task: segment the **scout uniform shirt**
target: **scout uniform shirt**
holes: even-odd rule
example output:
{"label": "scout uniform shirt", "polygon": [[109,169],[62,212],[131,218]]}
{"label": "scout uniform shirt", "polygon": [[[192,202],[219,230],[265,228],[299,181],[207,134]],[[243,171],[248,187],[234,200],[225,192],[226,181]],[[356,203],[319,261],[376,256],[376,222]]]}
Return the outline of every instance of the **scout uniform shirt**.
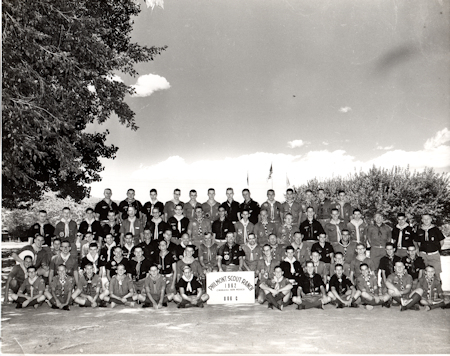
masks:
{"label": "scout uniform shirt", "polygon": [[233,244],[231,247],[227,242],[226,244],[221,246],[218,251],[217,255],[222,257],[222,264],[227,265],[239,265],[239,261],[240,257],[244,257],[245,255],[244,251],[243,251],[241,246],[237,244]]}

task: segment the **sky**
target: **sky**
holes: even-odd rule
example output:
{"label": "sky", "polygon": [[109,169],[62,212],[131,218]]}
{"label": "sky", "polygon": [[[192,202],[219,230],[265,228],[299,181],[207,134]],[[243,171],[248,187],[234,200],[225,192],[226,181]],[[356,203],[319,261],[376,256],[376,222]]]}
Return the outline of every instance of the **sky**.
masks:
{"label": "sky", "polygon": [[[224,202],[226,187],[234,187],[236,200],[242,201],[241,190],[247,187],[247,176],[252,197],[261,204],[266,198],[266,189],[275,188],[277,200],[283,201],[288,179],[291,185],[300,185],[311,179],[346,175],[360,169],[366,170],[373,165],[390,168],[395,165],[420,170],[429,166],[440,172],[450,172],[450,3],[443,0],[380,1],[310,0],[164,0],[164,7],[147,8],[141,0],[142,12],[135,19],[132,41],[149,46],[169,46],[155,61],[137,64],[138,77],[116,73],[118,79],[135,86],[136,94],[125,99],[134,112],[138,130],[134,132],[119,124],[114,115],[105,125],[91,125],[90,131],[110,129],[107,143],[120,147],[115,160],[103,160],[102,181],[91,185],[91,195],[102,198],[104,187],[112,188],[114,200],[124,200],[128,188],[136,189],[136,198],[143,203],[149,199],[149,189],[157,188],[160,201],[171,200],[173,188],[181,188],[181,200],[187,201],[189,190],[196,189],[201,202],[206,201],[208,187],[216,188],[216,199]],[[271,164],[273,168],[272,180],[267,180]]]}

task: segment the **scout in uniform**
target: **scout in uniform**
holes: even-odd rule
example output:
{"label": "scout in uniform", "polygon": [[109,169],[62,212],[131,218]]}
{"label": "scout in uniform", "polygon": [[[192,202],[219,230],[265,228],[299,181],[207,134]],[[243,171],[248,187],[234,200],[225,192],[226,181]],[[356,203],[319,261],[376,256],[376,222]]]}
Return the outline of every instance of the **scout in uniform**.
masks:
{"label": "scout in uniform", "polygon": [[303,242],[306,243],[308,248],[311,248],[314,243],[318,241],[318,236],[325,232],[320,222],[314,218],[315,213],[313,207],[307,207],[307,219],[301,223],[299,229],[303,237]]}
{"label": "scout in uniform", "polygon": [[235,223],[234,228],[235,228],[236,242],[240,245],[246,244],[248,241],[248,235],[254,232],[254,224],[249,221],[249,213],[246,209],[241,212],[241,220]]}
{"label": "scout in uniform", "polygon": [[324,233],[319,235],[319,241],[312,245],[311,250],[311,254],[314,252],[318,252],[320,256],[320,261],[321,261],[326,264],[325,265],[327,270],[326,271],[327,275],[331,275],[330,270],[330,265],[333,261],[334,255],[334,250],[332,246],[329,242],[326,241],[327,236]]}
{"label": "scout in uniform", "polygon": [[401,261],[401,258],[395,254],[395,249],[393,243],[387,243],[385,249],[387,254],[381,258],[380,261],[378,274],[378,278],[381,282],[382,293],[387,293],[386,281],[388,276],[394,273],[394,267],[396,262]]}
{"label": "scout in uniform", "polygon": [[205,233],[202,244],[200,245],[198,254],[199,256],[199,261],[203,269],[203,274],[206,274],[208,272],[217,272],[218,270],[217,259],[217,255],[218,247],[217,243],[213,242],[211,233]]}
{"label": "scout in uniform", "polygon": [[450,301],[444,299],[444,293],[440,281],[435,276],[435,268],[432,266],[427,266],[425,270],[424,276],[420,278],[418,286],[422,291],[422,297],[420,301],[420,304],[424,305],[426,310],[429,311],[433,309],[440,308],[445,309],[450,308]]}
{"label": "scout in uniform", "polygon": [[52,243],[52,239],[55,235],[55,229],[47,220],[47,212],[44,210],[40,210],[38,214],[38,221],[31,226],[28,234],[29,238],[29,244],[31,245],[36,235],[44,236],[44,241],[46,245],[50,247]]}
{"label": "scout in uniform", "polygon": [[[234,223],[235,223],[239,220],[238,215],[238,214],[240,210],[240,206],[238,202],[233,199],[234,193],[233,189],[231,188],[227,188],[226,193],[227,199],[226,201],[222,203],[221,207],[223,207],[226,211],[226,215],[229,220]],[[215,219],[210,219],[213,220]]]}
{"label": "scout in uniform", "polygon": [[306,263],[306,269],[305,274],[301,277],[300,282],[298,287],[297,296],[292,298],[293,302],[298,305],[297,309],[301,310],[305,309],[316,308],[323,309],[323,305],[331,301],[331,300],[327,295],[325,289],[325,285],[322,278],[319,274],[315,273],[314,264],[311,260]]}
{"label": "scout in uniform", "polygon": [[354,286],[344,273],[344,268],[342,264],[335,264],[335,272],[331,278],[329,282],[329,289],[328,296],[331,300],[337,304],[337,308],[352,307],[359,307],[356,303],[361,294]]}
{"label": "scout in uniform", "polygon": [[215,200],[215,189],[211,188],[207,191],[208,196],[208,200],[204,203],[202,205],[203,211],[205,215],[205,216],[210,222],[213,221],[218,218],[218,209],[221,204]]}
{"label": "scout in uniform", "polygon": [[58,266],[58,271],[57,275],[53,277],[52,281],[50,283],[50,291],[45,291],[44,293],[46,297],[50,302],[53,309],[57,309],[70,310],[69,306],[73,300],[72,299],[72,295],[75,284],[73,277],[66,274],[66,266],[62,264]]}
{"label": "scout in uniform", "polygon": [[258,218],[260,211],[260,207],[258,203],[251,198],[251,195],[249,189],[243,189],[242,193],[244,200],[240,205],[240,213],[237,213],[240,220],[240,214],[242,211],[247,210],[249,213],[249,219],[254,225],[258,222]]}
{"label": "scout in uniform", "polygon": [[292,224],[298,227],[300,223],[300,219],[302,214],[302,208],[301,204],[295,201],[295,195],[293,189],[290,188],[286,190],[286,200],[281,206],[281,218],[284,222],[284,217],[287,213],[291,214],[293,218],[292,220]]}
{"label": "scout in uniform", "polygon": [[212,232],[214,241],[220,246],[225,244],[228,232],[235,232],[234,223],[226,217],[226,213],[225,208],[221,206],[218,210],[219,218],[213,222],[212,227]]}
{"label": "scout in uniform", "polygon": [[238,271],[243,271],[243,259],[245,255],[243,251],[241,246],[235,243],[234,233],[228,232],[226,236],[227,240],[226,244],[220,246],[217,254],[219,271],[221,272]]}
{"label": "scout in uniform", "polygon": [[[288,279],[291,284],[295,287],[300,283],[301,276],[303,275],[303,268],[301,264],[294,255],[295,251],[293,246],[286,246],[285,257],[280,263],[280,266],[283,271],[283,276]],[[293,288],[292,291],[293,295],[296,296],[297,288]]]}
{"label": "scout in uniform", "polygon": [[289,280],[283,276],[283,271],[281,267],[277,266],[274,270],[274,275],[272,279],[267,279],[263,281],[260,285],[261,290],[265,293],[265,298],[268,302],[268,308],[273,309],[274,305],[278,310],[283,310],[283,307],[288,305],[291,297],[291,290],[293,287]]}
{"label": "scout in uniform", "polygon": [[274,259],[272,254],[270,245],[267,244],[262,247],[263,254],[263,258],[258,261],[255,272],[258,277],[258,281],[256,283],[256,288],[255,292],[257,296],[259,304],[263,304],[265,300],[265,296],[264,292],[260,289],[259,285],[266,280],[273,278],[274,268],[280,264],[280,260]]}
{"label": "scout in uniform", "polygon": [[268,212],[269,221],[277,226],[277,227],[281,225],[282,221],[281,217],[282,207],[281,203],[275,200],[275,191],[272,189],[268,189],[267,194],[268,200],[262,204],[261,205],[261,209],[267,210]]}
{"label": "scout in uniform", "polygon": [[243,251],[245,255],[244,262],[244,270],[249,271],[256,271],[258,261],[262,258],[263,254],[261,246],[258,245],[256,237],[254,233],[250,233],[248,236],[248,240],[246,244],[241,245]]}
{"label": "scout in uniform", "polygon": [[142,205],[139,201],[135,199],[135,190],[133,189],[128,189],[127,194],[127,198],[124,200],[120,202],[118,207],[120,219],[123,221],[127,219],[129,214],[128,213],[130,207],[133,207],[135,211],[135,215],[137,219],[140,219],[140,213],[142,210]]}
{"label": "scout in uniform", "polygon": [[165,277],[166,283],[166,294],[169,301],[172,300],[176,292],[175,285],[177,277],[177,271],[176,264],[177,260],[174,254],[171,253],[167,248],[167,241],[163,240],[159,242],[159,247],[160,251],[158,255],[157,263],[160,273]]}
{"label": "scout in uniform", "polygon": [[138,302],[144,302],[146,298],[146,292],[144,284],[145,283],[145,279],[148,275],[150,268],[152,264],[151,261],[144,257],[142,248],[140,246],[136,246],[134,253],[136,255],[129,260],[129,266],[128,275],[133,282],[134,291],[136,294],[136,299]]}
{"label": "scout in uniform", "polygon": [[117,274],[112,277],[109,286],[109,295],[105,296],[104,300],[111,303],[110,305],[112,309],[117,305],[124,305],[134,307],[137,296],[134,291],[133,284],[132,280],[126,275],[126,267],[122,264],[117,265]]}
{"label": "scout in uniform", "polygon": [[337,252],[341,252],[345,260],[349,263],[352,261],[356,254],[356,248],[357,242],[353,241],[351,241],[350,233],[347,229],[343,229],[341,233],[341,237],[340,241],[336,243],[332,243],[333,248],[336,254]]}
{"label": "scout in uniform", "polygon": [[173,193],[173,195],[174,199],[166,202],[165,206],[164,207],[164,211],[165,221],[168,222],[169,218],[170,218],[175,215],[175,209],[177,205],[181,205],[181,211],[183,208],[184,204],[180,199],[181,192],[180,189],[176,188]]}
{"label": "scout in uniform", "polygon": [[425,265],[424,261],[422,257],[418,256],[416,247],[413,244],[412,246],[408,246],[407,251],[408,255],[402,258],[402,262],[403,262],[408,273],[413,279],[413,289],[416,288],[419,280],[423,275],[425,269]]}
{"label": "scout in uniform", "polygon": [[102,224],[105,223],[108,219],[108,215],[111,210],[114,214],[115,218],[119,211],[119,208],[117,204],[111,199],[112,194],[112,190],[108,188],[107,187],[104,191],[104,199],[97,203],[94,210],[97,221],[98,219]]}
{"label": "scout in uniform", "polygon": [[44,296],[45,286],[43,279],[41,277],[37,276],[37,272],[35,266],[27,266],[27,272],[28,276],[21,285],[17,293],[11,295],[12,299],[17,302],[16,308],[24,308],[28,306],[32,306],[35,308],[39,307],[43,303],[46,297]]}
{"label": "scout in uniform", "polygon": [[409,246],[414,246],[414,240],[416,239],[414,230],[406,221],[406,217],[404,213],[397,213],[397,219],[398,223],[393,229],[392,234],[392,238],[394,245],[396,249],[396,255],[402,258],[407,256],[407,250]]}
{"label": "scout in uniform", "polygon": [[204,293],[201,284],[198,280],[192,273],[191,267],[187,264],[183,269],[183,274],[177,284],[178,293],[173,298],[176,303],[178,303],[178,308],[198,307],[203,308],[203,303],[207,301],[209,298],[208,294]]}
{"label": "scout in uniform", "polygon": [[254,228],[254,232],[257,237],[257,243],[261,246],[265,245],[265,244],[269,243],[269,236],[274,233],[276,233],[276,225],[268,221],[268,214],[267,210],[263,209],[260,212],[260,221],[256,223]]}
{"label": "scout in uniform", "polygon": [[144,283],[146,292],[146,298],[143,308],[153,307],[155,309],[159,309],[163,307],[167,307],[168,300],[166,296],[165,297],[166,283],[165,278],[160,274],[157,266],[154,265],[150,267],[149,274]]}
{"label": "scout in uniform", "polygon": [[356,277],[356,285],[357,289],[361,292],[361,299],[362,303],[368,310],[372,310],[375,305],[379,305],[388,306],[387,302],[392,298],[387,293],[383,294],[379,293],[377,277],[375,275],[370,269],[367,263],[363,262],[360,266],[360,273],[358,277]]}
{"label": "scout in uniform", "polygon": [[279,227],[277,233],[278,243],[281,245],[285,246],[290,245],[293,241],[293,236],[297,229],[293,224],[292,220],[293,218],[292,214],[288,213],[284,216],[284,224],[280,226]]}
{"label": "scout in uniform", "polygon": [[17,264],[13,267],[9,274],[6,282],[4,299],[5,303],[9,303],[9,298],[8,296],[10,288],[15,295],[23,283],[28,276],[27,271],[28,267],[32,266],[32,256],[25,256],[23,260],[23,265]]}
{"label": "scout in uniform", "polygon": [[202,244],[204,235],[206,233],[211,233],[211,221],[203,216],[203,211],[202,207],[197,207],[195,210],[195,218],[190,221],[188,228],[188,233],[191,238],[192,243],[198,247]]}
{"label": "scout in uniform", "polygon": [[84,273],[80,275],[79,284],[78,282],[77,288],[73,294],[72,297],[76,303],[83,307],[95,307],[99,306],[102,302],[102,306],[106,306],[106,302],[104,305],[102,299],[109,293],[105,293],[101,297],[101,292],[102,282],[100,276],[94,273],[94,268],[92,263],[87,263],[84,268]]}

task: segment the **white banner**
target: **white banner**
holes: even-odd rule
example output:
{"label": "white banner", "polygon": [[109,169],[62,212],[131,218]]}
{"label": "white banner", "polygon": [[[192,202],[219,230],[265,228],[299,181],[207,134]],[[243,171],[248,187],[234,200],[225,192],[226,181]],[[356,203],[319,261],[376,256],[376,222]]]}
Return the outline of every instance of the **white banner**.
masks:
{"label": "white banner", "polygon": [[206,292],[209,296],[208,304],[246,304],[255,302],[255,279],[254,272],[249,271],[245,272],[212,272],[206,274]]}

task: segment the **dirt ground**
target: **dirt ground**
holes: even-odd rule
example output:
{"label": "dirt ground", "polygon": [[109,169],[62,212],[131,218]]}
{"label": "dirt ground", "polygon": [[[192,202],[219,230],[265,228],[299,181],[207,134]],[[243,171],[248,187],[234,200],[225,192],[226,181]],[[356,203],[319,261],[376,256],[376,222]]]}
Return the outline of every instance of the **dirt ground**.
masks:
{"label": "dirt ground", "polygon": [[324,310],[313,309],[300,311],[289,305],[284,311],[267,310],[267,305],[223,305],[207,306],[203,309],[179,309],[171,302],[168,307],[161,310],[119,307],[113,309],[99,308],[95,309],[73,306],[70,311],[52,310],[45,304],[38,309],[15,309],[12,304],[2,306],[1,330],[2,334],[1,353],[16,354],[117,354],[130,353],[134,354],[201,353],[341,353],[450,354],[450,309],[445,310],[439,309],[428,312],[424,310],[400,312],[398,307],[385,308],[377,307],[371,311],[364,309],[338,309],[328,304]]}

